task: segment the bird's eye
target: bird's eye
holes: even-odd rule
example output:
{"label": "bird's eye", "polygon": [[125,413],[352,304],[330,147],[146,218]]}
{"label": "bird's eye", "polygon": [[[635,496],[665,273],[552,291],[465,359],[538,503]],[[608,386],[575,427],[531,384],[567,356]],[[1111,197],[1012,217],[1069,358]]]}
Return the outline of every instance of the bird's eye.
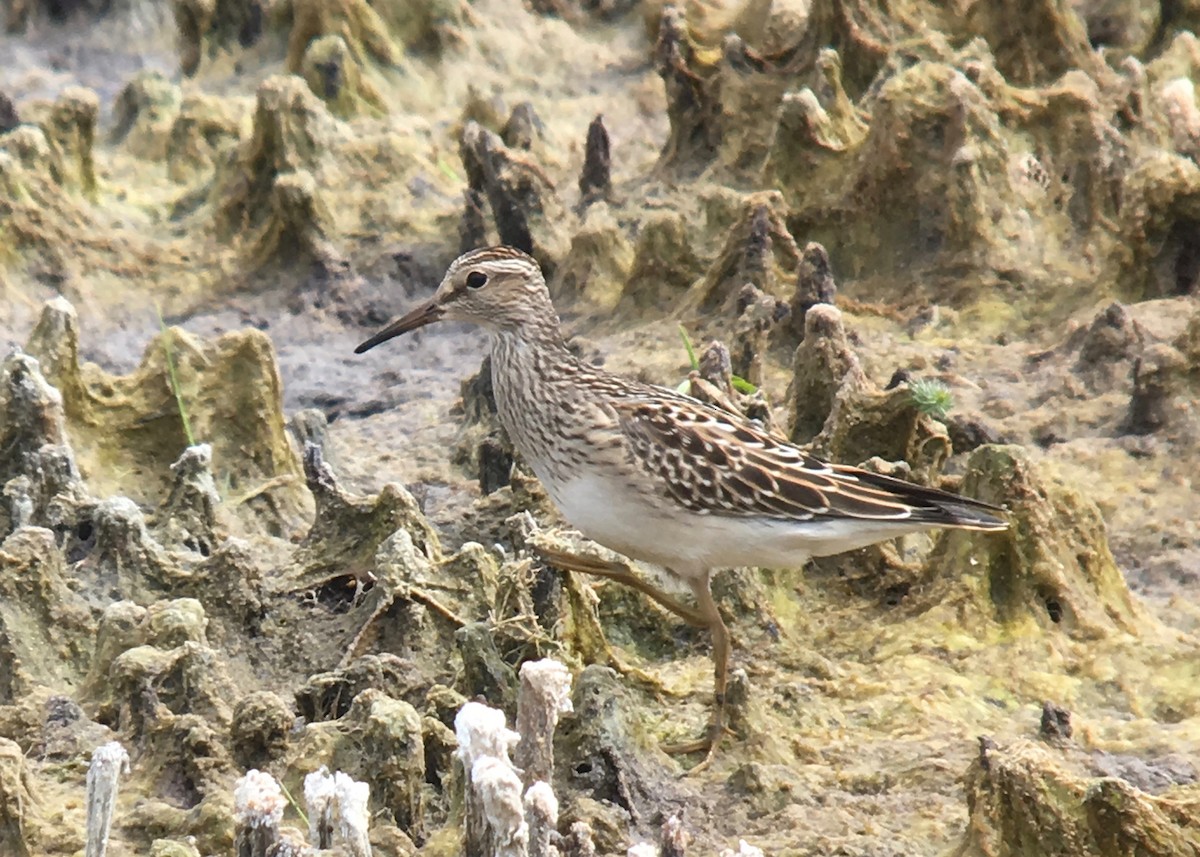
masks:
{"label": "bird's eye", "polygon": [[487,275],[480,271],[471,271],[466,278],[466,284],[468,288],[474,289],[478,289],[482,287],[487,283],[488,279]]}

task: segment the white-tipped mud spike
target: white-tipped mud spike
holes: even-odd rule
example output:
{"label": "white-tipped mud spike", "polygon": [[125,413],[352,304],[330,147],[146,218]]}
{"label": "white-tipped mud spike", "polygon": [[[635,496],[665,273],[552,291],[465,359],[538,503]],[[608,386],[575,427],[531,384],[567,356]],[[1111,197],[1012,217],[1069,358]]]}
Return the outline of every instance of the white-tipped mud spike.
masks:
{"label": "white-tipped mud spike", "polygon": [[270,774],[252,769],[237,781],[234,792],[235,850],[238,857],[267,857],[269,850],[280,840],[279,827],[286,804],[279,784]]}
{"label": "white-tipped mud spike", "polygon": [[494,757],[486,756],[474,762],[471,773],[472,786],[480,800],[491,837],[491,849],[486,853],[499,857],[526,857],[528,850],[529,829],[524,817],[524,811],[521,793],[522,786],[520,778],[510,763]]}
{"label": "white-tipped mud spike", "polygon": [[517,731],[520,736],[515,758],[516,766],[522,770],[524,785],[529,786],[538,781],[551,782],[553,775],[553,737],[560,715],[571,711],[571,674],[564,665],[552,658],[523,663],[520,670],[520,686],[518,700]]}
{"label": "white-tipped mud spike", "polygon": [[87,793],[86,804],[87,832],[85,857],[104,857],[107,849],[117,794],[120,774],[129,770],[129,756],[118,742],[113,741],[102,745],[93,752],[86,778]]}
{"label": "white-tipped mud spike", "polygon": [[529,787],[524,796],[525,817],[529,827],[529,857],[557,857],[559,851],[552,843],[553,835],[557,828],[559,807],[557,798],[549,784],[539,780]]}

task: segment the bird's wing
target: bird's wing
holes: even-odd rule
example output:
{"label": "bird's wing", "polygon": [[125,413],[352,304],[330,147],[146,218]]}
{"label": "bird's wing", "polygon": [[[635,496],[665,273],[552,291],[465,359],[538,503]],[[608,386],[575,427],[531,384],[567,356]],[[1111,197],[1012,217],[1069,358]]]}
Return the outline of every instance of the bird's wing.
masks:
{"label": "bird's wing", "polygon": [[903,521],[984,529],[1003,529],[1007,524],[992,513],[1003,511],[987,504],[849,466],[827,464],[791,444],[772,437],[754,423],[684,396],[672,395],[629,396],[612,402],[631,457],[644,473],[660,483],[665,494],[696,513],[738,516],[763,516],[797,521],[842,518]]}

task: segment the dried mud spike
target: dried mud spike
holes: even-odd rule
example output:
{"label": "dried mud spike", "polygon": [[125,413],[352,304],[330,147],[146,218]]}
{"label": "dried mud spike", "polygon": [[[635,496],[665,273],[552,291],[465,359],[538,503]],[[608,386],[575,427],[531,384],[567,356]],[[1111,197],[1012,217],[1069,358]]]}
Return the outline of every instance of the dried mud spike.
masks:
{"label": "dried mud spike", "polygon": [[417,843],[423,843],[426,835],[425,798],[426,759],[421,716],[410,703],[392,698],[377,689],[366,689],[355,698],[346,717],[346,728],[361,741],[363,759],[354,774],[368,784],[375,806],[382,808],[382,817],[390,816],[394,823]]}
{"label": "dried mud spike", "polygon": [[85,853],[87,857],[105,857],[114,813],[120,775],[129,773],[129,756],[120,743],[113,741],[100,746],[93,752],[86,778],[87,791],[86,810],[87,839]]}
{"label": "dried mud spike", "polygon": [[307,486],[316,498],[340,499],[342,493],[332,469],[324,460],[323,447],[310,441],[305,443],[302,461]]}
{"label": "dried mud spike", "polygon": [[527,857],[529,829],[524,817],[520,780],[512,766],[498,759],[485,757],[478,760],[472,767],[470,776],[473,791],[482,805],[490,837],[489,849],[482,851],[472,851],[468,845],[468,853],[484,853],[500,857]]}
{"label": "dried mud spike", "polygon": [[952,450],[948,431],[943,423],[919,410],[907,385],[882,392],[859,377],[848,376],[838,388],[831,411],[821,431],[813,441],[812,448],[817,455],[833,461],[863,462],[876,457],[887,463],[900,462],[909,472],[889,474],[885,468],[878,471],[923,484],[935,484]]}
{"label": "dried mud spike", "polygon": [[1045,701],[1043,704],[1039,730],[1039,736],[1044,740],[1051,743],[1061,742],[1071,738],[1073,731],[1070,711],[1050,701]]}
{"label": "dried mud spike", "polygon": [[560,849],[563,857],[596,857],[597,853],[593,832],[588,823],[583,821],[576,821],[571,824],[567,833],[563,838]]}
{"label": "dried mud spike", "polygon": [[161,546],[149,533],[142,512],[133,501],[123,497],[112,497],[101,502],[95,509],[95,548],[80,567],[98,580],[103,591],[112,592],[119,598],[140,601],[149,601],[169,587],[171,578],[179,574]]}
{"label": "dried mud spike", "polygon": [[165,158],[171,129],[180,109],[181,90],[156,71],[143,71],[138,74],[122,89],[113,108],[115,124],[110,136],[114,143],[123,143],[132,154],[150,160],[161,160]]}
{"label": "dried mud spike", "polygon": [[529,661],[521,665],[516,727],[521,738],[515,749],[514,762],[522,771],[522,780],[527,789],[539,781],[553,783],[554,765],[553,739],[560,715],[573,711],[570,697],[571,675],[564,665],[554,659],[543,659],[538,661]]}
{"label": "dried mud spike", "polygon": [[793,379],[789,394],[791,417],[790,440],[804,444],[817,436],[825,426],[832,411],[839,391],[846,385],[860,387],[866,385],[866,377],[857,356],[850,346],[839,309],[828,305],[816,305],[807,313],[803,340],[795,353],[793,364]]}
{"label": "dried mud spike", "polygon": [[323,460],[332,463],[328,443],[328,418],[323,410],[317,408],[305,408],[294,413],[288,420],[287,426],[289,433],[298,445],[300,450],[304,449],[307,444],[311,443],[320,448]]}
{"label": "dried mud spike", "polygon": [[862,140],[870,127],[844,89],[843,82],[843,71],[841,57],[836,50],[827,47],[820,50],[815,66],[817,79],[813,86],[813,91],[837,131],[838,138],[848,145]]}
{"label": "dried mud spike", "polygon": [[1073,368],[1091,381],[1094,390],[1103,390],[1114,382],[1115,364],[1125,364],[1137,358],[1145,347],[1146,333],[1122,303],[1114,302],[1096,316],[1081,337],[1078,357]]}
{"label": "dried mud spike", "polygon": [[1152,434],[1171,425],[1174,408],[1173,400],[1182,391],[1184,375],[1188,365],[1186,358],[1176,349],[1166,344],[1158,343],[1150,346],[1136,360],[1133,367],[1133,390],[1124,427],[1125,432],[1138,435]]}
{"label": "dried mud spike", "polygon": [[684,822],[684,809],[673,813],[664,820],[660,828],[660,857],[685,857],[692,836],[687,832]]}
{"label": "dried mud spike", "polygon": [[332,113],[342,118],[350,118],[360,113],[386,113],[386,103],[379,91],[370,81],[341,35],[330,34],[312,41],[304,52],[300,72],[311,90],[326,103]]}
{"label": "dried mud spike", "polygon": [[513,832],[509,828],[513,812],[500,812],[505,808],[498,799],[497,788],[481,789],[485,781],[499,787],[497,780],[507,771],[508,788],[504,790],[510,794],[515,789],[517,815],[521,815],[520,782],[508,755],[520,736],[507,728],[504,713],[481,703],[467,702],[457,713],[454,722],[459,747],[457,753],[464,770],[465,842],[466,853],[496,855],[507,854]]}
{"label": "dried mud spike", "polygon": [[967,11],[967,24],[974,33],[986,39],[996,58],[996,65],[1011,84],[1022,86],[1050,83],[1070,70],[1080,69],[1099,80],[1103,72],[1103,62],[1089,42],[1087,31],[1075,7],[1050,0],[1038,0],[1014,15],[1010,8],[972,6]]}
{"label": "dried mud spike", "polygon": [[0,457],[0,485],[14,477],[24,475],[32,478],[36,472],[34,463],[41,447],[48,445],[63,445],[67,443],[62,397],[58,390],[47,383],[41,372],[38,361],[27,355],[15,352],[0,365],[0,445],[5,454]]}
{"label": "dried mud spike", "polygon": [[[54,530],[69,562],[77,562],[90,547],[91,518],[95,503],[82,481],[73,450],[65,441],[58,443],[45,443],[25,460],[26,494],[29,515],[25,523],[47,526]],[[39,321],[27,343],[27,349],[38,358],[37,365],[62,394],[62,412],[78,405],[84,396],[78,361],[78,324],[75,310],[65,299],[58,297],[46,303]],[[4,420],[0,418],[0,444],[11,443],[12,439],[5,440]],[[20,408],[8,403],[9,414],[20,414]],[[0,512],[0,533],[6,532]],[[4,471],[0,467],[0,484],[4,483]],[[0,403],[6,400],[0,389]],[[6,486],[5,495],[11,494]]]}
{"label": "dried mud spike", "polygon": [[340,135],[340,126],[325,106],[299,77],[274,74],[261,83],[256,92],[256,102],[251,138],[242,145],[231,166],[220,171],[211,194],[215,205],[214,220],[219,236],[229,237],[268,226],[276,217],[281,192],[275,189],[277,176],[300,171],[318,174],[330,148]]}
{"label": "dried mud spike", "polygon": [[54,103],[43,127],[52,150],[58,171],[57,180],[64,185],[79,187],[85,194],[93,195],[97,188],[94,159],[94,144],[99,111],[99,98],[93,90],[76,86],[69,86],[64,89]]}
{"label": "dried mud spike", "polygon": [[675,3],[668,3],[663,7],[654,54],[666,90],[670,134],[658,161],[663,165],[685,165],[702,166],[713,158],[721,141],[720,104],[717,77],[711,69],[700,70],[688,32],[683,12]]}
{"label": "dried mud spike", "polygon": [[[226,737],[232,717],[230,704],[237,692],[226,670],[225,660],[205,642],[206,614],[197,600],[185,598],[159,602],[146,612],[139,633],[145,643],[121,652],[112,662],[96,703],[99,715],[144,750],[146,741],[157,744],[157,750],[175,756],[187,754],[189,748],[180,746],[178,737],[166,733],[173,728],[189,728],[187,718],[195,718],[208,731],[219,731]],[[220,756],[224,766],[231,767],[224,736],[213,749],[203,751],[202,756]],[[222,778],[215,763],[201,779],[220,782]],[[186,763],[196,764],[194,757]]]}
{"label": "dried mud spike", "polygon": [[703,280],[694,286],[685,300],[685,311],[713,312],[719,309],[736,310],[735,303],[743,285],[748,281],[765,292],[774,287],[776,259],[789,269],[800,261],[800,251],[789,231],[783,215],[785,208],[781,194],[777,191],[762,191],[747,195],[744,199],[740,216],[728,233],[724,246],[716,261],[711,265]]}
{"label": "dried mud spike", "polygon": [[561,742],[557,746],[564,749],[572,784],[589,791],[599,800],[610,802],[621,809],[636,826],[651,806],[670,804],[675,797],[668,777],[655,756],[648,754],[637,745],[632,726],[639,719],[616,671],[606,667],[591,663],[578,675],[572,694],[573,716],[564,720],[560,730]]}
{"label": "dried mud spike", "polygon": [[369,828],[370,815],[369,811],[370,787],[368,783],[358,782],[339,770],[331,776],[323,764],[319,770],[308,774],[304,781],[304,792],[309,821],[309,844],[314,850],[334,849],[345,852],[350,857],[370,857]]}
{"label": "dried mud spike", "polygon": [[65,409],[82,396],[79,374],[79,331],[78,316],[74,306],[61,295],[46,302],[43,306],[37,324],[26,342],[25,351],[37,359],[39,368],[48,382],[61,392]]}
{"label": "dried mud spike", "polygon": [[803,201],[816,195],[816,189],[808,190],[807,183],[826,172],[826,166],[835,162],[849,148],[838,133],[833,121],[812,91],[806,87],[798,92],[785,93],[780,103],[773,137],[764,170],[766,179],[789,189],[789,195]]}
{"label": "dried mud spike", "polygon": [[1092,501],[1029,458],[1028,452],[1017,446],[981,446],[968,457],[961,493],[988,502],[1006,505],[1011,527],[980,540],[960,531],[948,531],[928,560],[928,568],[938,570],[939,578],[953,587],[953,580],[972,578],[983,582],[969,599],[982,616],[1011,627],[1038,627],[1082,641],[1118,634],[1138,634],[1153,627],[1153,621],[1132,595],[1111,553],[1102,514]]}
{"label": "dried mud spike", "polygon": [[[556,204],[553,185],[542,169],[524,155],[507,149],[498,136],[473,121],[467,121],[460,136],[460,156],[466,170],[470,188],[483,193],[488,200],[501,242],[536,256],[548,278],[552,276],[555,260],[546,248],[556,241],[552,221]],[[539,240],[534,242],[533,231],[536,226]]]}
{"label": "dried mud spike", "polygon": [[1117,257],[1117,277],[1129,291],[1140,299],[1200,294],[1200,213],[1195,204],[1200,185],[1200,177],[1194,165],[1177,158],[1160,157],[1145,160],[1130,168],[1119,185],[1122,201],[1116,230],[1121,237],[1122,251]]}
{"label": "dried mud spike", "polygon": [[1148,75],[1145,66],[1137,57],[1129,56],[1122,60],[1119,70],[1126,92],[1118,116],[1131,126],[1141,125],[1145,118],[1145,111],[1150,91]]}
{"label": "dried mud spike", "polygon": [[168,176],[176,183],[184,184],[214,169],[222,154],[236,147],[238,140],[238,117],[225,98],[193,92],[184,97],[170,129],[165,152]]}
{"label": "dried mud spike", "polygon": [[398,63],[400,52],[392,40],[385,22],[367,0],[343,0],[337,3],[330,3],[325,0],[294,0],[292,7],[292,28],[288,38],[286,69],[294,74],[301,70],[305,52],[313,41],[330,34],[337,34],[343,37],[351,55],[359,63],[371,61],[390,67]]}
{"label": "dried mud spike", "polygon": [[763,354],[769,332],[789,311],[787,304],[760,290],[750,283],[746,283],[739,293],[736,307],[738,314],[734,327],[733,346],[731,354],[732,372],[753,385],[760,386],[762,381]]}
{"label": "dried mud spike", "polygon": [[827,251],[820,243],[810,242],[805,246],[798,270],[796,286],[790,302],[790,315],[788,323],[792,331],[799,339],[803,340],[806,313],[817,304],[835,304],[837,290]]}
{"label": "dried mud spike", "polygon": [[239,779],[235,788],[233,805],[236,830],[234,848],[238,857],[271,857],[280,840],[279,826],[287,804],[277,781],[270,774],[252,769]]}
{"label": "dried mud spike", "polygon": [[221,502],[211,471],[212,448],[207,443],[188,448],[170,468],[175,477],[172,489],[158,516],[160,523],[158,528],[162,535],[162,543],[169,547],[181,547],[207,557],[216,549],[215,525],[217,509]]}
{"label": "dried mud spike", "polygon": [[459,233],[459,247],[461,254],[488,245],[488,239],[486,219],[484,210],[485,198],[482,192],[470,186],[464,192],[464,206],[458,229]]}
{"label": "dried mud spike", "polygon": [[72,589],[75,581],[56,545],[53,533],[43,528],[26,526],[15,530],[3,540],[0,552],[0,640],[0,706],[16,703],[40,685],[51,686],[77,683],[87,670],[95,635],[95,622],[92,618],[90,605]]}
{"label": "dried mud spike", "polygon": [[1185,77],[1178,77],[1167,82],[1158,89],[1157,95],[1170,130],[1172,143],[1177,153],[1194,161],[1200,162],[1200,111],[1197,107],[1195,85],[1192,80]]}
{"label": "dried mud spike", "polygon": [[523,801],[525,815],[529,828],[529,857],[558,857],[559,851],[553,843],[557,839],[558,809],[558,801],[549,783],[538,780],[526,790]]}
{"label": "dried mud spike", "polygon": [[486,496],[510,484],[511,474],[514,462],[514,453],[510,445],[495,435],[489,434],[480,441],[476,453],[478,461],[478,481],[481,495]]}
{"label": "dried mud spike", "polygon": [[466,168],[471,187],[483,191],[487,196],[502,243],[510,245],[529,253],[533,253],[533,241],[526,214],[509,186],[501,182],[498,151],[502,147],[495,135],[473,122],[468,122],[464,128],[461,140],[461,155]]}
{"label": "dried mud spike", "polygon": [[969,820],[963,840],[956,853],[969,857],[985,854],[1012,857],[1023,852],[1020,843],[1037,843],[1039,851],[1051,844],[1055,853],[1068,857],[1194,854],[1200,846],[1200,839],[1184,805],[1174,798],[1150,796],[1118,778],[1083,778],[1065,769],[1061,751],[1024,740],[1001,747],[990,741],[965,775]]}
{"label": "dried mud spike", "polygon": [[173,0],[172,5],[176,31],[176,47],[182,73],[189,77],[197,71],[206,54],[211,55],[237,44],[244,48],[250,47],[258,41],[263,32],[266,13],[263,0]]}
{"label": "dried mud spike", "polygon": [[316,265],[324,271],[333,271],[344,262],[333,245],[332,238],[337,232],[331,213],[311,173],[305,170],[298,171],[278,174],[273,181],[271,199],[272,215],[255,242],[252,252],[253,265],[260,267],[272,263],[290,265],[298,261]]}
{"label": "dried mud spike", "polygon": [[210,0],[173,0],[172,7],[176,30],[176,46],[181,70],[185,76],[192,76],[198,69],[203,57],[203,38],[209,29],[215,4]]}
{"label": "dried mud spike", "polygon": [[727,33],[724,38],[722,44],[722,52],[725,62],[736,71],[743,73],[764,73],[773,70],[771,62],[748,46],[742,38],[735,33]]}
{"label": "dried mud spike", "polygon": [[771,208],[764,202],[754,205],[750,215],[748,228],[740,265],[739,276],[746,282],[764,291],[770,292],[774,284],[771,231]]}
{"label": "dried mud spike", "polygon": [[280,759],[286,751],[295,716],[290,706],[274,692],[259,690],[250,693],[238,700],[233,710],[230,732],[230,744],[234,762],[245,769],[267,766]]}
{"label": "dried mud spike", "polygon": [[496,645],[492,626],[483,622],[474,622],[461,627],[454,635],[455,643],[463,663],[463,681],[466,693],[470,696],[479,696],[493,702],[505,711],[514,711],[516,706],[518,679],[514,670],[502,657]]}
{"label": "dried mud spike", "polygon": [[579,188],[581,197],[580,204],[582,208],[599,199],[608,199],[611,194],[611,165],[610,140],[601,115],[597,115],[588,128],[585,149],[585,159],[579,182]]}
{"label": "dried mud spike", "polygon": [[422,675],[419,666],[414,662],[390,653],[364,655],[332,671],[313,674],[294,694],[296,711],[308,723],[336,720],[346,715],[353,700],[367,689],[374,688],[395,699],[421,700],[427,694],[429,679]]}
{"label": "dried mud spike", "polygon": [[34,514],[35,502],[32,495],[32,486],[28,476],[15,476],[3,485],[4,506],[0,506],[0,541],[16,530],[32,524]]}
{"label": "dried mud spike", "polygon": [[[357,496],[345,492],[338,483],[331,468],[323,460],[319,447],[309,442],[304,451],[304,473],[316,507],[312,524],[294,558],[292,574],[272,582],[277,591],[293,593],[344,585],[352,596],[373,578],[372,568],[381,573],[369,602],[359,606],[365,610],[374,602],[378,610],[386,610],[391,600],[404,595],[399,590],[406,586],[405,576],[441,559],[441,551],[436,532],[422,514],[415,498],[401,486],[391,483],[385,484],[377,495]],[[369,624],[375,616],[370,615],[364,624]],[[397,550],[402,556],[392,557]]]}
{"label": "dried mud spike", "polygon": [[496,420],[497,409],[491,367],[491,356],[486,354],[481,362],[479,372],[463,380],[460,384],[460,393],[462,405],[462,420],[464,427],[484,423],[490,427],[499,425]]}
{"label": "dried mud spike", "polygon": [[38,804],[34,799],[32,778],[25,760],[25,755],[17,743],[6,738],[0,737],[0,850],[15,857],[33,857],[36,844],[34,812]]}
{"label": "dried mud spike", "polygon": [[1091,785],[1084,794],[1083,803],[1088,825],[1098,853],[1106,857],[1131,854],[1160,855],[1194,854],[1200,851],[1200,838],[1195,829],[1194,817],[1190,820],[1170,798],[1160,799],[1143,793],[1133,785],[1117,778],[1104,778]]}
{"label": "dried mud spike", "polygon": [[698,371],[701,379],[712,385],[724,395],[731,398],[734,394],[732,383],[733,368],[731,356],[728,348],[721,342],[713,340],[704,350],[698,362]]}
{"label": "dried mud spike", "polygon": [[95,643],[83,689],[83,696],[88,699],[99,699],[108,693],[108,684],[111,667],[116,658],[125,651],[145,643],[145,621],[147,609],[130,601],[126,600],[109,603],[103,608],[94,637]]}
{"label": "dried mud spike", "polygon": [[6,93],[0,91],[0,135],[6,134],[10,131],[14,129],[21,123],[15,106],[12,101]]}
{"label": "dried mud spike", "polygon": [[544,126],[530,101],[522,101],[514,107],[506,123],[500,133],[501,138],[506,146],[511,149],[532,150],[536,141],[541,139],[544,134]]}

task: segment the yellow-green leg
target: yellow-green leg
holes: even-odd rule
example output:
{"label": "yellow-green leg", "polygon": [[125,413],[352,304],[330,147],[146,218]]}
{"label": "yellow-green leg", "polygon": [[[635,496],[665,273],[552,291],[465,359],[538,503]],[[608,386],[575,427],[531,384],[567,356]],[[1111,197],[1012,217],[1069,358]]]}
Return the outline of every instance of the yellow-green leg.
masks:
{"label": "yellow-green leg", "polygon": [[646,595],[664,608],[692,626],[704,628],[710,627],[711,622],[707,615],[690,607],[637,576],[625,564],[605,560],[595,557],[582,556],[538,546],[534,548],[543,560],[560,569],[590,574],[617,581]]}
{"label": "yellow-green leg", "polygon": [[725,700],[731,651],[731,642],[728,629],[720,615],[719,610],[710,588],[710,575],[705,575],[702,580],[689,579],[699,609],[698,613],[704,620],[704,626],[709,628],[712,639],[714,667],[714,698],[713,709],[704,736],[694,741],[664,746],[664,751],[671,754],[684,754],[705,751],[705,757],[698,765],[688,771],[689,774],[699,773],[710,765],[725,734]]}

